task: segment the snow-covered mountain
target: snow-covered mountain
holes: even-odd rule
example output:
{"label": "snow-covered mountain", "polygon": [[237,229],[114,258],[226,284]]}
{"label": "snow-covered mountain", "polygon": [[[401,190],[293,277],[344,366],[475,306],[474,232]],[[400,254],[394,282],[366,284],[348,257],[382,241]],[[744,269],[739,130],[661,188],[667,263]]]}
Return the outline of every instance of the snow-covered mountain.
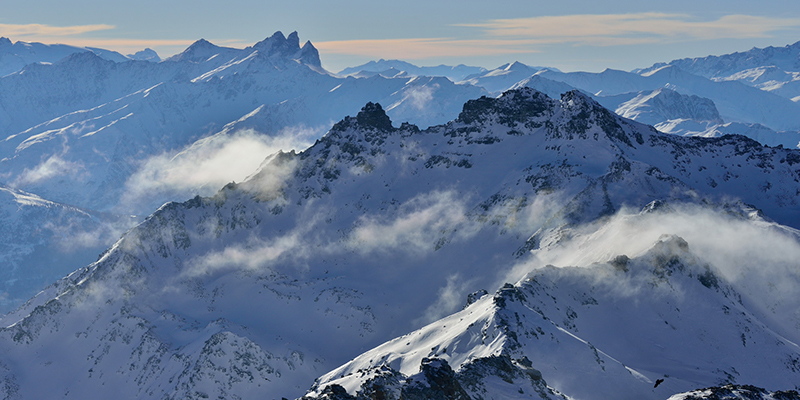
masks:
{"label": "snow-covered mountain", "polygon": [[43,64],[49,64],[57,62],[68,56],[76,53],[91,52],[104,59],[115,62],[122,62],[134,59],[150,61],[160,61],[159,57],[151,48],[138,52],[134,55],[125,56],[117,52],[93,47],[81,47],[59,44],[44,44],[36,42],[29,43],[20,41],[14,42],[5,37],[0,37],[0,77],[22,70],[27,65],[36,63]]}
{"label": "snow-covered mountain", "polygon": [[[449,373],[441,358],[463,377],[459,364],[441,356],[457,350],[485,356],[509,343],[513,331],[520,343],[533,343],[532,331],[549,343],[563,343],[565,354],[545,345],[538,354],[582,361],[574,366],[626,384],[641,383],[682,364],[661,358],[678,351],[708,374],[681,369],[671,386],[682,391],[715,384],[726,372],[762,383],[767,373],[740,367],[751,354],[769,362],[791,354],[792,344],[776,345],[782,339],[800,341],[794,297],[790,301],[747,303],[766,280],[779,292],[798,278],[792,269],[734,287],[703,266],[725,267],[710,249],[732,248],[731,259],[784,267],[785,256],[796,261],[797,231],[763,219],[759,210],[778,223],[799,227],[800,153],[796,150],[768,148],[739,135],[708,139],[672,136],[615,115],[578,91],[553,99],[524,87],[495,98],[484,97],[467,102],[456,121],[422,130],[411,124],[394,125],[381,107],[369,102],[356,117],[346,117],[306,151],[274,154],[246,182],[231,184],[212,197],[167,204],[115,244],[99,260],[51,286],[19,310],[1,319],[2,389],[6,398],[103,398],[122,392],[138,398],[279,397],[302,396],[315,379],[372,347],[457,311],[469,293],[536,276],[538,262],[560,252],[580,259],[548,262],[560,266],[587,266],[596,261],[606,266],[578,270],[552,288],[540,280],[541,290],[575,294],[576,298],[515,300],[513,294],[532,289],[533,280],[507,289],[506,309],[495,314],[518,318],[485,334],[502,340],[481,342],[482,332],[451,316],[454,325],[435,329],[464,329],[475,334],[448,348],[425,349],[431,376]],[[630,208],[666,209],[654,200],[697,205],[712,221],[688,215],[693,224],[654,224],[660,229],[629,235],[650,243],[638,251],[604,250],[603,243],[627,244],[628,240],[593,241],[591,234],[582,235],[585,224],[601,224]],[[655,307],[645,325],[608,334],[611,322],[595,320],[612,314],[614,307],[636,308],[627,293],[580,292],[598,271],[627,277],[607,262],[622,253],[630,256],[630,279],[657,277],[662,296],[674,300],[677,310],[643,295],[641,307]],[[476,387],[461,388],[471,393],[512,380],[526,393],[577,393],[590,388],[553,378],[552,368],[566,361],[499,356],[471,369]],[[628,340],[645,345],[642,333],[662,335],[670,349],[652,348],[646,357],[619,350]],[[707,368],[713,357],[742,343],[740,335],[745,328],[745,345],[716,371]],[[492,296],[485,296],[467,309],[477,319],[494,315]],[[723,324],[711,335],[690,323],[706,316]],[[690,352],[717,335],[736,338],[701,353]],[[721,229],[742,235],[735,241],[695,229],[706,225]],[[745,241],[785,244],[781,252],[756,251]],[[596,246],[589,252],[567,248],[568,237],[587,238],[582,248]],[[596,298],[596,312],[576,309],[585,296]],[[661,233],[685,236],[692,252],[684,251],[679,238],[656,240]],[[796,376],[777,363],[764,368],[781,376]],[[672,326],[693,337],[672,341]],[[488,375],[493,365],[509,373],[495,379]],[[577,329],[560,320],[572,315],[563,302],[580,315],[571,319]],[[691,295],[710,302],[692,310]],[[544,315],[526,308],[540,303]],[[743,304],[736,303],[733,290],[742,294]],[[654,392],[635,389],[651,399]],[[48,385],[37,384],[48,375]]]}
{"label": "snow-covered mountain", "polygon": [[[526,66],[520,63],[513,63],[469,78],[464,81],[484,88],[495,94],[520,87],[531,87],[554,97],[576,88],[590,94],[604,106],[615,111],[622,116],[653,125],[667,133],[710,137],[731,133],[744,134],[764,144],[775,146],[797,147],[797,127],[800,122],[796,116],[800,111],[794,103],[745,86],[722,80],[713,80],[684,72],[676,66],[666,64],[632,73],[622,71],[608,70],[598,74],[585,72],[563,73],[559,71]],[[720,102],[722,113],[718,110],[716,102]]]}
{"label": "snow-covered mountain", "polygon": [[[643,91],[610,96],[593,96],[599,103],[620,115],[640,122],[652,125],[660,131],[667,133],[688,136],[715,137],[732,134],[742,135],[769,146],[782,146],[792,148],[800,148],[800,131],[787,131],[777,132],[765,126],[755,123],[723,122],[712,100],[695,96],[683,95],[669,89],[662,88],[651,91]],[[557,88],[541,83],[532,83],[536,77],[538,81],[553,82],[536,76],[520,83],[537,89],[543,87],[553,93],[563,93],[566,88]]]}
{"label": "snow-covered mountain", "polygon": [[668,63],[658,63],[649,68],[633,71],[638,73],[647,74],[666,65],[672,65],[690,73],[717,81],[736,81],[797,101],[800,97],[800,42],[781,47],[754,48],[748,51],[715,56],[674,60]]}
{"label": "snow-covered mountain", "polygon": [[145,48],[144,50],[141,50],[133,54],[129,54],[125,56],[132,60],[148,61],[155,62],[159,62],[162,60],[155,51],[149,48]]}
{"label": "snow-covered mountain", "polygon": [[[53,65],[29,65],[21,72],[0,79],[0,114],[8,117],[3,119],[4,140],[0,144],[0,155],[8,184],[56,201],[98,210],[111,210],[130,214],[147,213],[171,198],[148,196],[149,201],[134,209],[131,202],[120,204],[130,188],[130,180],[151,157],[176,153],[240,120],[259,121],[252,129],[266,138],[283,135],[285,130],[313,130],[318,138],[336,120],[349,113],[355,113],[366,101],[381,101],[394,118],[424,126],[444,122],[457,116],[464,101],[486,93],[479,88],[454,84],[445,78],[428,77],[393,79],[378,77],[363,79],[333,77],[321,68],[318,52],[309,41],[301,47],[296,32],[286,37],[280,32],[246,49],[225,48],[200,40],[179,54],[159,63],[136,61],[113,63],[89,53],[75,54]],[[245,178],[233,176],[227,181]]]}
{"label": "snow-covered mountain", "polygon": [[665,87],[684,95],[693,95],[710,99],[715,103],[722,119],[728,122],[758,123],[776,130],[797,130],[800,124],[796,116],[800,114],[800,105],[780,96],[751,87],[738,82],[730,81],[715,82],[703,77],[688,73],[675,66],[666,66],[640,75],[623,71],[607,70],[600,73],[588,73],[584,72],[562,73],[546,70],[538,73],[545,78],[563,82],[596,95],[607,96],[644,91],[650,91]]}
{"label": "snow-covered mountain", "polygon": [[[511,88],[521,81],[529,78],[545,67],[534,67],[526,65],[520,62],[514,62],[505,64],[492,70],[476,73],[466,77],[462,82],[477,86],[483,87],[491,93],[498,95],[504,91]],[[556,68],[552,70],[559,72]]]}
{"label": "snow-covered mountain", "polygon": [[377,61],[372,61],[358,66],[345,68],[337,73],[340,75],[345,76],[362,76],[366,73],[380,74],[384,76],[395,76],[402,72],[407,76],[444,76],[454,82],[461,81],[470,75],[483,73],[487,69],[480,67],[467,66],[462,64],[454,66],[441,65],[437,66],[425,66],[421,67],[401,60],[387,60],[381,59]]}
{"label": "snow-covered mountain", "polygon": [[[552,98],[560,98],[561,95],[570,91],[579,90],[565,83],[544,78],[539,75],[533,75],[516,83],[508,89],[511,90],[518,89],[524,87],[531,88],[543,93]],[[584,92],[586,95],[592,95],[589,93]]]}
{"label": "snow-covered mountain", "polygon": [[760,124],[726,123],[721,124],[704,121],[698,121],[682,118],[680,118],[659,123],[654,125],[658,130],[667,133],[688,136],[716,137],[733,134],[746,136],[765,145],[772,146],[781,146],[789,148],[800,148],[800,132],[796,131],[789,131],[777,132]]}
{"label": "snow-covered mountain", "polygon": [[622,116],[650,125],[654,125],[676,119],[690,119],[698,122],[723,123],[715,104],[710,99],[693,96],[683,95],[672,90],[664,88],[660,88],[647,92],[628,93],[614,96],[599,96],[595,98],[600,104]]}

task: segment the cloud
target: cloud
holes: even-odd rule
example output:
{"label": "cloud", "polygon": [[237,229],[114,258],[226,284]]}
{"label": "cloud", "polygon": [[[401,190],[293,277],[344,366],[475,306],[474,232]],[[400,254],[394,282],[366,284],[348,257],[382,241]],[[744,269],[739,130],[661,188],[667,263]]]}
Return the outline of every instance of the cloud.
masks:
{"label": "cloud", "polygon": [[431,86],[427,86],[415,87],[407,91],[405,95],[404,100],[409,100],[414,107],[418,110],[424,110],[433,98],[433,92],[439,88],[439,84],[435,84]]}
{"label": "cloud", "polygon": [[[191,197],[197,195],[207,196],[213,194],[226,184],[235,181],[240,182],[255,172],[268,156],[281,150],[306,149],[320,133],[315,130],[296,127],[285,129],[273,136],[263,135],[251,130],[243,130],[228,134],[219,134],[199,141],[179,152],[169,152],[152,157],[142,162],[139,168],[128,180],[125,185],[125,191],[120,202],[122,210],[140,209],[142,204],[149,204],[148,208],[152,208],[155,201],[157,206],[165,201]],[[284,175],[270,175],[266,173],[263,176],[277,178]]]}
{"label": "cloud", "polygon": [[295,232],[268,240],[253,238],[245,245],[230,246],[220,251],[211,253],[190,263],[190,267],[183,274],[190,277],[214,273],[221,270],[231,269],[257,271],[272,267],[282,257],[290,253],[294,259],[299,256],[298,250],[304,247],[300,245],[301,236],[299,232]]}
{"label": "cloud", "polygon": [[453,239],[472,235],[475,231],[475,224],[467,219],[465,200],[454,191],[435,191],[417,196],[401,205],[393,218],[378,216],[363,216],[356,223],[356,227],[350,236],[350,246],[363,253],[388,251],[400,248],[414,252],[435,250]]}
{"label": "cloud", "polygon": [[645,13],[611,14],[581,14],[504,19],[496,19],[474,24],[456,24],[455,26],[480,29],[484,36],[475,38],[453,37],[372,39],[315,42],[315,46],[323,53],[348,55],[377,58],[421,59],[443,57],[495,56],[536,53],[538,45],[557,44],[567,44],[591,46],[610,46],[664,43],[701,40],[759,38],[770,37],[771,33],[800,27],[800,18],[776,18],[747,15],[726,15],[714,20],[701,20],[688,14]]}
{"label": "cloud", "polygon": [[447,282],[445,286],[439,289],[436,300],[426,309],[421,317],[412,322],[415,325],[423,325],[440,319],[450,314],[465,304],[465,298],[464,293],[467,292],[476,279],[465,280],[458,274],[454,274],[447,277]]}
{"label": "cloud", "polygon": [[38,165],[30,169],[25,168],[12,183],[12,186],[21,186],[34,184],[60,176],[71,175],[73,176],[87,173],[85,167],[82,162],[76,162],[64,160],[59,153],[48,158]]}
{"label": "cloud", "polygon": [[745,15],[727,15],[711,21],[703,21],[684,14],[646,13],[630,13],[628,14],[608,14],[598,15],[584,14],[491,20],[484,23],[459,25],[469,27],[482,28],[490,37],[526,38],[537,40],[542,43],[569,43],[598,46],[623,45],[680,40],[740,39],[769,37],[769,33],[790,28],[800,27],[800,18],[774,18]]}
{"label": "cloud", "polygon": [[[80,47],[94,47],[114,50],[124,53],[131,53],[146,48],[156,48],[167,49],[177,52],[192,44],[195,40],[183,39],[153,39],[119,38],[98,37],[88,38],[82,35],[100,31],[108,31],[116,29],[115,25],[101,24],[66,26],[54,26],[43,24],[0,24],[0,36],[6,37],[27,42],[56,43]],[[238,45],[244,48],[247,44],[239,40],[226,39],[214,42],[226,45]]]}
{"label": "cloud", "polygon": [[322,254],[343,252],[341,247],[328,245],[331,238],[319,227],[329,213],[324,207],[313,205],[305,208],[298,216],[292,228],[285,232],[278,229],[275,235],[253,233],[250,237],[222,249],[208,252],[186,263],[187,267],[181,277],[194,277],[232,270],[262,273],[268,271],[280,273],[293,273],[306,271],[307,267],[306,262],[310,257]]}
{"label": "cloud", "polygon": [[[606,263],[618,255],[625,255],[632,259],[642,255],[652,248],[662,235],[676,235],[687,241],[693,254],[709,264],[749,302],[751,309],[761,311],[761,316],[784,328],[784,332],[797,332],[800,328],[800,239],[800,231],[770,222],[736,217],[724,211],[693,205],[672,205],[674,211],[640,214],[626,209],[607,220],[559,232],[540,249],[533,251],[530,259],[513,268],[505,281],[515,282],[531,271],[548,265],[590,267],[595,263]],[[636,288],[625,288],[621,281],[614,285],[622,294]]]}
{"label": "cloud", "polygon": [[119,221],[115,222],[99,221],[94,221],[90,222],[80,218],[70,218],[66,220],[48,221],[41,227],[50,232],[55,236],[53,242],[59,251],[65,254],[71,254],[93,248],[104,248],[110,246],[130,228],[134,221]]}
{"label": "cloud", "polygon": [[32,36],[37,37],[41,36],[56,37],[80,35],[86,33],[114,29],[116,26],[104,24],[80,25],[59,27],[42,24],[0,24],[0,36],[13,37],[27,37]]}

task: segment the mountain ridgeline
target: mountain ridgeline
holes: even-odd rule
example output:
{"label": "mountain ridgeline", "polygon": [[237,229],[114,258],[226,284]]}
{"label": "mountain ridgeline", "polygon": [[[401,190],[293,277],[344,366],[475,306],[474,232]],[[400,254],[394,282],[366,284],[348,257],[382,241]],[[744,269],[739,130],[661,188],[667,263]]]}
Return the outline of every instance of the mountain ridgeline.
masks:
{"label": "mountain ridgeline", "polygon": [[[122,392],[137,398],[179,399],[222,398],[496,398],[501,397],[662,399],[679,392],[728,383],[744,383],[786,391],[800,381],[800,319],[793,302],[769,302],[750,296],[798,279],[791,268],[761,285],[757,279],[732,280],[713,249],[716,235],[685,236],[710,220],[717,229],[729,225],[794,249],[800,224],[800,150],[766,147],[746,137],[695,138],[671,136],[613,113],[576,90],[555,99],[525,87],[501,95],[466,101],[456,120],[424,129],[405,122],[396,127],[379,104],[369,103],[354,117],[346,117],[306,151],[272,154],[248,180],[227,185],[215,195],[164,205],[92,263],[47,288],[21,308],[3,318],[0,333],[0,390],[5,398],[106,398]],[[692,221],[686,234],[668,221],[682,218]],[[730,253],[743,259],[750,248],[738,242]],[[642,242],[637,249],[616,250],[629,242]],[[614,240],[592,246],[604,234]]]}

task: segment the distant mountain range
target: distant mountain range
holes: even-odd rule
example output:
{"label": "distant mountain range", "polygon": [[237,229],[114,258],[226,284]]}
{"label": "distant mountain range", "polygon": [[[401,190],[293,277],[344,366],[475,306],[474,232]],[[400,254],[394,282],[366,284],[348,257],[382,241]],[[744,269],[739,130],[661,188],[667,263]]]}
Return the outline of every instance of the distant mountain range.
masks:
{"label": "distant mountain range", "polygon": [[386,77],[392,77],[402,73],[405,76],[442,76],[456,82],[462,80],[471,75],[487,72],[485,68],[468,66],[462,64],[455,66],[442,65],[430,67],[420,67],[404,61],[398,60],[387,60],[381,59],[377,61],[372,61],[358,66],[346,68],[338,73],[339,75],[346,76],[361,74],[362,76],[366,73],[380,74]]}
{"label": "distant mountain range", "polygon": [[13,42],[8,38],[0,36],[0,77],[22,70],[27,65],[36,63],[45,64],[51,64],[57,62],[70,55],[77,53],[91,52],[104,59],[116,62],[122,62],[132,60],[159,62],[160,58],[156,52],[148,48],[127,56],[117,52],[93,47],[81,47],[59,44],[45,44],[34,42],[30,43],[21,41]]}

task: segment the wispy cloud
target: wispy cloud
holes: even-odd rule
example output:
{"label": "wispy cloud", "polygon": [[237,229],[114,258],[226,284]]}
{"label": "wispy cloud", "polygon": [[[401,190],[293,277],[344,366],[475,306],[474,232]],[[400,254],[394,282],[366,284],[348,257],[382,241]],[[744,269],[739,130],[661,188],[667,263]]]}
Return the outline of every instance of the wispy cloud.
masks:
{"label": "wispy cloud", "polygon": [[[106,24],[99,24],[64,26],[54,26],[43,24],[0,24],[0,36],[25,42],[39,42],[49,44],[62,44],[80,47],[95,47],[124,52],[132,52],[147,48],[166,48],[177,49],[186,47],[195,41],[194,40],[184,39],[152,39],[130,38],[97,37],[86,37],[87,34],[103,31],[113,31],[117,26]],[[214,42],[223,45],[235,45],[243,47],[247,44],[240,40],[222,40]]]}
{"label": "wispy cloud", "polygon": [[[319,135],[318,130],[293,127],[284,130],[273,136],[261,134],[251,130],[243,130],[228,134],[216,135],[200,141],[179,152],[169,152],[152,157],[142,162],[140,168],[127,180],[121,202],[123,209],[135,209],[139,205],[173,199],[189,198],[197,194],[206,196],[214,193],[227,183],[234,181],[240,182],[255,172],[267,157],[281,150],[288,151],[294,149],[301,150],[309,146]],[[267,179],[262,176],[259,182]]]}
{"label": "wispy cloud", "polygon": [[351,236],[351,245],[361,253],[379,252],[397,249],[413,249],[417,252],[430,251],[456,237],[470,236],[475,233],[477,224],[467,219],[465,202],[455,191],[435,191],[417,196],[402,205],[395,216],[389,219],[375,216],[365,216],[361,218]]}
{"label": "wispy cloud", "polygon": [[56,177],[68,175],[77,176],[82,176],[86,174],[86,170],[82,162],[65,160],[59,153],[48,158],[32,168],[25,168],[21,174],[12,182],[12,186],[22,186],[36,184]]}
{"label": "wispy cloud", "polygon": [[439,289],[436,300],[426,309],[421,317],[414,321],[415,326],[430,323],[450,314],[464,304],[464,294],[477,279],[464,279],[458,274],[454,274],[447,277],[447,284]]}
{"label": "wispy cloud", "polygon": [[727,15],[715,20],[699,20],[689,15],[657,13],[645,13],[613,14],[596,15],[585,14],[490,20],[484,23],[474,24],[463,24],[459,26],[482,28],[490,37],[526,38],[546,43],[569,43],[600,46],[633,44],[666,41],[687,40],[734,39],[768,37],[770,33],[789,28],[800,28],[800,18],[774,18],[746,15]]}
{"label": "wispy cloud", "polygon": [[472,24],[458,24],[454,26],[479,29],[480,33],[467,33],[465,37],[367,39],[317,42],[316,46],[324,53],[350,55],[378,58],[421,59],[439,57],[458,57],[508,55],[539,52],[538,45],[563,44],[594,46],[609,46],[666,43],[701,40],[758,38],[769,37],[773,32],[800,27],[800,18],[777,18],[747,15],[728,15],[712,20],[702,20],[690,15],[649,12],[645,13],[611,14],[582,14],[489,20],[485,22]]}
{"label": "wispy cloud", "polygon": [[42,24],[0,24],[0,36],[25,38],[32,36],[36,37],[43,36],[52,37],[73,36],[98,31],[115,29],[115,26],[106,24],[79,25],[71,26],[53,26]]}

